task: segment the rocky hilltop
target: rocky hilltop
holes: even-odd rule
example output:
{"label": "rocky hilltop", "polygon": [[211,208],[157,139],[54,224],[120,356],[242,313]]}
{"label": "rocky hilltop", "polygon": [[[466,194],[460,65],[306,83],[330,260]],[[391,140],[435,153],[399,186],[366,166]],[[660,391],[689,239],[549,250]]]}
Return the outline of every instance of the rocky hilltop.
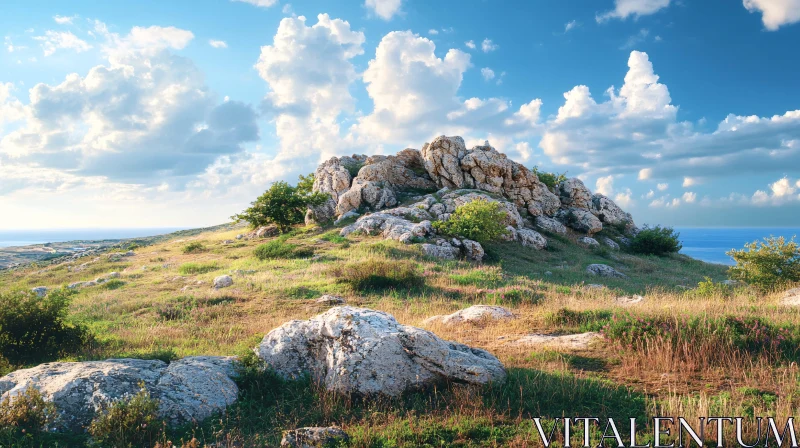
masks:
{"label": "rocky hilltop", "polygon": [[393,156],[376,156],[356,155],[332,158],[318,166],[315,175],[314,191],[330,194],[327,203],[309,210],[306,217],[307,224],[356,218],[356,222],[344,228],[341,235],[359,232],[373,235],[377,234],[406,243],[421,243],[423,252],[429,255],[445,258],[455,258],[460,255],[476,260],[482,259],[483,249],[474,241],[442,238],[434,232],[430,221],[448,219],[458,206],[479,199],[499,202],[507,213],[508,238],[535,249],[545,249],[548,240],[538,232],[563,234],[570,230],[586,236],[581,241],[588,246],[600,244],[590,237],[606,227],[615,228],[618,240],[604,239],[603,243],[613,247],[627,243],[627,237],[635,234],[637,230],[632,217],[606,196],[591,192],[580,179],[571,178],[550,187],[544,184],[535,173],[499,152],[488,143],[468,150],[462,137],[439,136],[420,150],[408,148]]}

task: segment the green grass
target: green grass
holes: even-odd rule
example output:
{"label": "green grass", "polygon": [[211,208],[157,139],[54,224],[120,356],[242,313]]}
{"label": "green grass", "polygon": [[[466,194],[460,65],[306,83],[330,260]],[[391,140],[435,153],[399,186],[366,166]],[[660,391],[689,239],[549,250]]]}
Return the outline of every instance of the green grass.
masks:
{"label": "green grass", "polygon": [[214,271],[220,269],[219,264],[215,262],[200,263],[194,262],[183,263],[179,268],[179,273],[183,275],[195,275],[202,274]]}
{"label": "green grass", "polygon": [[309,248],[301,247],[295,244],[288,243],[281,239],[276,239],[258,246],[254,252],[255,257],[262,261],[267,260],[276,259],[305,258],[313,256],[313,250]]}
{"label": "green grass", "polygon": [[415,289],[424,285],[424,280],[419,273],[416,264],[405,260],[401,261],[373,259],[359,262],[353,262],[340,266],[335,266],[329,271],[337,280],[337,282],[349,285],[356,291],[369,291],[391,289]]}

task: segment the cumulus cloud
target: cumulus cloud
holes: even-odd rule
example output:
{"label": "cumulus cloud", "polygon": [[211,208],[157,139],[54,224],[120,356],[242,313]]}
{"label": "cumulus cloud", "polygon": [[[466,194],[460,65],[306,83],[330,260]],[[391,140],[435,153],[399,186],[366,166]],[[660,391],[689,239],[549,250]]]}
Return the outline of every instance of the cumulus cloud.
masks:
{"label": "cumulus cloud", "polygon": [[381,18],[385,20],[390,20],[400,11],[402,0],[365,0],[365,6],[376,14]]}
{"label": "cumulus cloud", "polygon": [[107,39],[104,49],[108,63],[91,68],[86,75],[72,74],[56,85],[38,84],[30,90],[24,125],[0,138],[0,156],[7,166],[35,166],[76,176],[144,186],[172,182],[177,187],[184,186],[188,177],[200,173],[218,157],[243,151],[242,144],[259,138],[255,111],[249,106],[236,102],[216,103],[214,94],[204,85],[202,73],[188,60],[172,54],[169,49],[184,48],[192,34],[172,27],[133,28],[125,37],[110,33],[100,24],[96,25]]}
{"label": "cumulus cloud", "polygon": [[751,13],[758,12],[762,13],[762,22],[767,30],[774,31],[785,25],[800,22],[800,0],[743,0],[744,7]]}
{"label": "cumulus cloud", "polygon": [[256,67],[261,78],[267,82],[270,90],[264,101],[264,109],[273,119],[281,147],[278,156],[280,160],[298,159],[313,156],[309,163],[316,164],[318,158],[338,153],[342,146],[338,118],[341,113],[353,111],[355,102],[350,92],[350,86],[358,76],[351,59],[363,53],[364,34],[351,30],[349,22],[338,19],[332,19],[326,14],[319,14],[315,25],[308,26],[303,16],[282,19],[271,45],[263,46]]}
{"label": "cumulus cloud", "polygon": [[657,185],[657,189],[660,191],[664,191],[668,189],[669,187],[668,183],[660,183]]}
{"label": "cumulus cloud", "polygon": [[465,46],[471,49],[476,49],[476,45],[473,40],[468,40],[470,41],[465,42]]}
{"label": "cumulus cloud", "polygon": [[486,67],[481,69],[481,74],[484,80],[488,81],[495,78],[495,72],[490,68]]}
{"label": "cumulus cloud", "polygon": [[696,200],[696,193],[692,192],[685,192],[682,197],[683,201],[686,203],[694,203]]}
{"label": "cumulus cloud", "polygon": [[64,49],[73,50],[78,53],[84,52],[90,50],[92,46],[69,31],[61,32],[49,30],[42,36],[35,36],[34,39],[40,41],[44,56],[50,56],[59,50]]}
{"label": "cumulus cloud", "polygon": [[4,123],[11,123],[23,119],[24,115],[24,107],[21,102],[12,95],[14,88],[13,83],[4,83],[0,82],[0,131],[3,130]]}
{"label": "cumulus cloud", "polygon": [[639,17],[653,14],[669,6],[671,0],[615,0],[615,9],[598,15],[596,17],[597,22],[601,23],[613,18],[622,19],[626,19],[629,17],[639,18]]}
{"label": "cumulus cloud", "polygon": [[800,194],[797,194],[798,190],[795,186],[800,187],[800,179],[794,185],[788,177],[784,177],[769,185],[769,191],[759,190],[754,193],[751,199],[752,205],[763,206],[779,206],[796,201],[800,201]]}
{"label": "cumulus cloud", "polygon": [[214,48],[223,49],[228,47],[227,43],[225,42],[226,41],[210,39],[208,44]]}
{"label": "cumulus cloud", "polygon": [[699,183],[698,179],[690,177],[684,177],[682,185],[684,187],[689,187],[697,185]]}
{"label": "cumulus cloud", "polygon": [[237,2],[247,3],[255,6],[264,8],[268,8],[278,3],[278,0],[232,0],[230,1]]}
{"label": "cumulus cloud", "polygon": [[614,191],[613,184],[614,178],[613,174],[608,176],[597,178],[596,185],[596,192],[597,192],[606,196],[611,196]]}
{"label": "cumulus cloud", "polygon": [[75,20],[78,16],[77,15],[71,16],[65,16],[55,15],[53,18],[56,23],[58,24],[65,25],[69,25],[73,24],[74,18]]}
{"label": "cumulus cloud", "polygon": [[624,192],[620,192],[614,196],[614,200],[620,207],[627,208],[633,206],[637,202],[633,198],[633,193],[630,188],[626,188]]}
{"label": "cumulus cloud", "polygon": [[574,29],[579,26],[576,20],[573,20],[565,24],[564,29],[564,33],[566,33]]}
{"label": "cumulus cloud", "polygon": [[499,46],[493,43],[493,41],[487,38],[483,40],[481,44],[481,48],[484,53],[488,53],[496,50],[500,47]]}

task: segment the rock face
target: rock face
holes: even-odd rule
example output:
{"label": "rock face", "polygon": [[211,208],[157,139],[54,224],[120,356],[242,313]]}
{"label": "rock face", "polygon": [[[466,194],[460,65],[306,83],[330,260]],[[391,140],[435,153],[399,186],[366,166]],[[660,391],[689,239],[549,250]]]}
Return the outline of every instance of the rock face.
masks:
{"label": "rock face", "polygon": [[557,185],[557,190],[562,206],[583,209],[589,209],[592,201],[592,194],[585,186],[581,180],[576,178],[570,178]]}
{"label": "rock face", "polygon": [[365,162],[366,156],[354,156],[350,157],[332,158],[320,165],[315,172],[315,179],[312,191],[325,193],[329,194],[330,198],[325,204],[310,209],[306,216],[306,222],[310,224],[314,222],[328,222],[336,216],[336,209],[340,196],[349,190],[353,176],[351,175],[350,170],[357,171],[357,168]]}
{"label": "rock face", "polygon": [[159,414],[173,425],[203,420],[233,404],[238,397],[238,388],[231,378],[235,373],[233,358],[215,357],[188,357],[168,364],[158,360],[114,359],[103,361],[71,362],[60,362],[44,364],[28,369],[18,370],[0,379],[0,391],[2,399],[14,397],[31,387],[38,389],[45,399],[54,403],[58,412],[56,427],[60,429],[81,430],[90,423],[97,412],[113,402],[135,394],[140,390],[141,382],[153,398],[159,400]]}
{"label": "rock face", "polygon": [[588,235],[592,235],[602,230],[602,222],[588,210],[571,207],[570,208],[560,209],[556,215],[556,218],[568,227]]}
{"label": "rock face", "polygon": [[291,321],[270,332],[256,349],[256,354],[279,374],[287,378],[296,378],[308,373],[314,380],[324,384],[328,390],[347,394],[396,396],[407,390],[424,387],[440,380],[477,384],[504,381],[506,374],[500,361],[486,351],[461,344],[442,340],[430,332],[413,327],[400,325],[389,313],[347,306],[334,308],[307,321]]}
{"label": "rock face", "polygon": [[233,284],[233,280],[231,276],[227,275],[223,275],[215,278],[213,282],[213,287],[216,289],[220,289],[232,286]]}
{"label": "rock face", "polygon": [[414,237],[425,237],[433,232],[430,221],[425,221],[418,223],[414,223],[406,219],[389,214],[383,213],[374,213],[372,214],[363,216],[354,223],[343,228],[340,232],[340,236],[347,236],[351,234],[380,235],[385,238],[395,240],[407,244],[413,242]]}
{"label": "rock face", "polygon": [[620,250],[620,245],[610,238],[606,237],[603,237],[601,241],[607,246],[613,250]]}
{"label": "rock face", "polygon": [[593,195],[591,198],[590,211],[604,224],[616,226],[624,226],[630,229],[635,227],[631,214],[625,212],[615,203],[605,196],[599,193]]}
{"label": "rock face", "polygon": [[626,278],[626,275],[619,272],[613,268],[607,265],[601,264],[592,264],[587,267],[586,272],[590,274],[602,277],[621,278]]}
{"label": "rock face", "polygon": [[511,311],[503,307],[498,306],[480,305],[475,305],[470,307],[456,312],[449,315],[439,315],[430,317],[424,321],[425,325],[436,323],[449,326],[467,323],[478,323],[490,321],[498,321],[514,319],[515,317]]}
{"label": "rock face", "polygon": [[307,427],[286,431],[284,432],[280,447],[285,448],[314,448],[337,447],[349,441],[349,437],[341,428],[335,427]]}
{"label": "rock face", "polygon": [[543,216],[538,216],[535,220],[535,225],[541,229],[548,232],[562,235],[567,233],[567,229],[562,223],[555,219],[549,217]]}

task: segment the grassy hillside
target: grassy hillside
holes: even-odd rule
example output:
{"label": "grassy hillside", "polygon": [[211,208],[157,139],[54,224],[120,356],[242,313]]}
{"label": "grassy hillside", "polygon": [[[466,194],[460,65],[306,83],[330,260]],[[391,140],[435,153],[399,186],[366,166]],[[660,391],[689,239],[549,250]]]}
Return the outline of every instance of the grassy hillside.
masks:
{"label": "grassy hillside", "polygon": [[[429,328],[442,337],[487,349],[502,360],[511,373],[507,384],[480,389],[452,385],[392,400],[363,402],[334,396],[305,381],[286,383],[269,375],[245,374],[240,380],[242,397],[226,416],[169,432],[161,442],[192,439],[221,446],[276,446],[282,430],[303,426],[341,425],[353,438],[352,447],[430,446],[538,446],[538,435],[529,417],[572,415],[628,417],[659,415],[703,416],[708,415],[790,416],[800,412],[800,378],[797,367],[800,318],[796,310],[778,306],[778,294],[759,294],[749,289],[699,283],[707,277],[718,283],[726,278],[726,269],[678,255],[660,258],[578,247],[572,237],[549,236],[550,248],[538,252],[510,242],[487,247],[488,261],[481,265],[424,258],[416,247],[370,237],[339,237],[337,229],[300,228],[288,235],[264,240],[235,240],[238,230],[209,232],[140,247],[134,256],[112,261],[103,255],[77,273],[69,263],[0,273],[2,289],[56,287],[117,271],[122,281],[80,289],[73,297],[69,318],[86,324],[97,339],[77,358],[142,357],[168,359],[190,355],[246,355],[268,331],[291,319],[304,319],[328,309],[310,303],[325,292],[342,295],[350,304],[388,311],[402,323],[420,327],[428,316],[450,313],[474,304],[498,304],[513,310],[520,318],[503,323]],[[512,342],[529,333],[565,334],[603,330],[605,339],[584,349],[522,348]],[[587,264],[605,263],[628,275],[628,279],[605,279],[585,274]],[[30,446],[84,443],[60,436],[30,442]],[[214,276],[231,274],[235,285],[218,291],[211,287]],[[645,296],[644,302],[627,307],[616,299],[633,293]],[[267,242],[271,245],[259,251],[264,261],[255,256],[256,247]],[[767,336],[751,336],[755,325]]]}

